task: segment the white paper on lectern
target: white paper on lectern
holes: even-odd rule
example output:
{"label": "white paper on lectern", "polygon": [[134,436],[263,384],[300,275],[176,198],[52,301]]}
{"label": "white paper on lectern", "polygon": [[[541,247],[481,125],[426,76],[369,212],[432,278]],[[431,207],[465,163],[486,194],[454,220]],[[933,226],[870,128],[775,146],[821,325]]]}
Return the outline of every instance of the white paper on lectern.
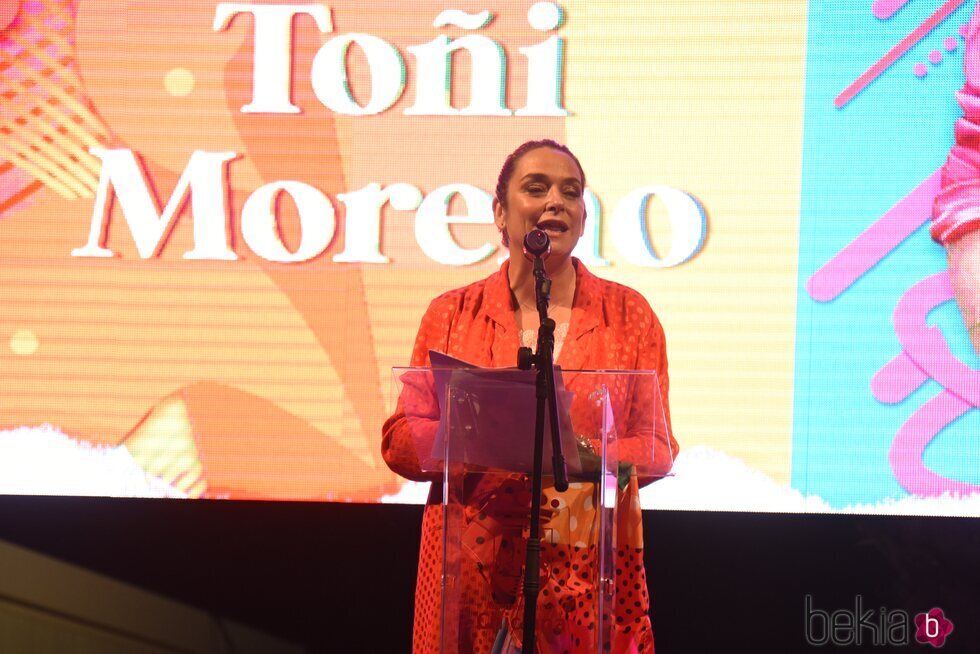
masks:
{"label": "white paper on lectern", "polygon": [[[466,442],[451,444],[460,461],[468,465],[513,472],[530,473],[532,469],[536,410],[536,371],[513,368],[488,369],[483,368],[430,349],[430,358],[440,411],[440,421],[432,453],[433,459],[444,459],[446,418],[450,414],[458,428],[454,430],[454,438],[463,438]],[[569,410],[574,394],[564,387],[560,368],[555,365],[555,379],[562,446],[569,474],[579,474],[582,470]],[[544,474],[552,474],[550,419],[545,413]],[[452,384],[454,404],[450,412],[446,411],[447,393]]]}

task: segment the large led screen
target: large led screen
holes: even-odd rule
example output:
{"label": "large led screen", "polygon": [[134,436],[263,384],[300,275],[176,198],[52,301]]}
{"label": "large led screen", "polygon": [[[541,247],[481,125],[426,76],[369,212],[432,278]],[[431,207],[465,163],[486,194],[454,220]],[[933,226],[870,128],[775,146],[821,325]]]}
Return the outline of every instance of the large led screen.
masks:
{"label": "large led screen", "polygon": [[0,493],[420,502],[426,487],[394,476],[380,457],[381,426],[390,409],[391,367],[407,364],[420,318],[433,297],[493,273],[506,253],[492,220],[491,197],[503,158],[527,138],[551,138],[570,145],[587,171],[589,224],[576,252],[591,272],[642,291],[666,329],[673,433],[681,445],[672,476],[642,490],[645,508],[980,515],[980,365],[969,334],[980,344],[980,239],[967,233],[948,249],[929,234],[936,199],[951,182],[942,172],[955,142],[960,149],[957,206],[970,216],[970,153],[980,159],[969,121],[953,124],[980,101],[964,85],[964,57],[980,58],[980,36],[969,25],[974,3],[955,0],[548,2],[436,2],[225,3],[198,1],[12,0],[0,6]]}

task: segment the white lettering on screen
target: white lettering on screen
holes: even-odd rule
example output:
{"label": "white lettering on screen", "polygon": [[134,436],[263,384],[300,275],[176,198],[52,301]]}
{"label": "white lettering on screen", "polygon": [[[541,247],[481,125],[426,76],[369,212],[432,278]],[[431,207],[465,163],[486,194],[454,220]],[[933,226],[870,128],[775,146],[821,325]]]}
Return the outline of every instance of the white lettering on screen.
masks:
{"label": "white lettering on screen", "polygon": [[[183,254],[184,259],[235,260],[239,257],[231,248],[226,166],[239,156],[233,152],[194,151],[163,210],[159,210],[142,164],[130,149],[90,149],[103,162],[86,245],[71,251],[75,257],[112,257],[116,255],[107,245],[113,197],[118,200],[118,207],[142,259],[160,255],[189,192],[191,199],[189,217],[193,222],[194,248]],[[337,199],[344,207],[344,249],[332,257],[335,262],[386,264],[391,260],[381,252],[382,210],[386,204],[399,211],[415,211],[414,231],[421,252],[437,263],[454,266],[475,264],[491,256],[500,246],[488,242],[474,248],[463,248],[450,233],[451,224],[493,224],[492,199],[488,192],[468,184],[445,184],[424,195],[416,186],[399,182],[384,187],[373,182],[356,191],[338,194]],[[336,212],[330,198],[316,187],[299,181],[283,180],[264,184],[249,195],[242,208],[241,231],[244,242],[255,254],[267,260],[286,263],[304,262],[326,253],[336,234]],[[611,244],[630,265],[664,269],[686,262],[702,248],[706,227],[705,215],[696,199],[682,190],[662,185],[648,185],[630,192],[614,207],[609,232]],[[590,188],[585,190],[587,217],[586,230],[573,253],[589,265],[606,267],[599,238],[602,231],[601,204]],[[647,203],[652,196],[662,200],[673,233],[670,251],[661,258],[654,253],[647,231]],[[275,204],[283,193],[294,202],[299,216],[300,243],[292,253],[280,239]],[[465,215],[449,214],[449,204],[457,194],[467,207]]]}
{"label": "white lettering on screen", "polygon": [[[563,39],[553,34],[539,44],[517,48],[527,59],[526,105],[514,112],[507,107],[507,55],[500,43],[483,34],[470,34],[453,39],[441,33],[429,42],[405,48],[415,57],[415,102],[403,112],[409,115],[511,116],[566,116],[570,114],[562,105]],[[404,92],[406,75],[404,58],[395,46],[377,36],[360,33],[348,33],[328,39],[312,59],[311,82],[317,100],[336,113],[355,116],[374,115],[385,111],[397,102]],[[236,15],[244,13],[252,15],[254,28],[252,100],[240,109],[245,113],[301,113],[301,108],[293,104],[290,92],[293,78],[292,41],[297,16],[311,16],[321,34],[334,32],[330,9],[320,4],[268,5],[264,4],[219,3],[211,29],[217,32],[228,29]],[[347,53],[351,45],[358,45],[367,60],[371,81],[371,96],[367,104],[361,105],[354,99],[349,86]],[[464,51],[469,55],[471,67],[470,102],[459,110],[450,104],[454,61],[453,52]],[[433,23],[434,27],[452,26],[469,30],[483,30],[493,19],[487,10],[475,16],[450,9],[441,13]],[[536,31],[550,31],[561,27],[561,10],[552,3],[537,3],[552,6],[553,12],[529,12],[528,21]],[[557,15],[560,19],[540,20],[542,14]]]}

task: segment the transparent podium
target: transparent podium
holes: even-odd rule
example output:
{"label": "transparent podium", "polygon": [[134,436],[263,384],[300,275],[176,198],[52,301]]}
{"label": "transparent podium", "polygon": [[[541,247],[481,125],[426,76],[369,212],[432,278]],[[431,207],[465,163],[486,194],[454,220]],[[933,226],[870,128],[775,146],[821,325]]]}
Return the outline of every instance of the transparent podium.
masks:
{"label": "transparent podium", "polygon": [[531,500],[542,504],[540,584],[535,632],[537,653],[599,653],[608,651],[637,597],[617,597],[616,576],[631,574],[617,557],[617,535],[630,509],[638,516],[638,484],[666,475],[674,460],[655,371],[556,371],[563,450],[568,464],[569,489],[561,494],[553,486],[550,427],[545,425],[544,490],[540,498],[530,497],[535,423],[535,372],[512,369],[434,368],[393,368],[393,393],[423,470],[436,477],[434,492],[442,497],[441,599],[441,654],[520,653],[524,613],[522,589]]}

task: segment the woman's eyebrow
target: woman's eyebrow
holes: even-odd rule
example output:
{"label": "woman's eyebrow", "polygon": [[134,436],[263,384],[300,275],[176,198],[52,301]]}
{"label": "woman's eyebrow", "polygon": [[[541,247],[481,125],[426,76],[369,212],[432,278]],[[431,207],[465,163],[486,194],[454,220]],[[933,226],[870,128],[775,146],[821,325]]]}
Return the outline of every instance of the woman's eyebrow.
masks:
{"label": "woman's eyebrow", "polygon": [[[521,181],[532,180],[545,180],[550,181],[551,177],[545,173],[529,173],[521,178]],[[581,180],[576,177],[568,177],[558,181],[561,183],[573,182],[577,184],[581,184]]]}

